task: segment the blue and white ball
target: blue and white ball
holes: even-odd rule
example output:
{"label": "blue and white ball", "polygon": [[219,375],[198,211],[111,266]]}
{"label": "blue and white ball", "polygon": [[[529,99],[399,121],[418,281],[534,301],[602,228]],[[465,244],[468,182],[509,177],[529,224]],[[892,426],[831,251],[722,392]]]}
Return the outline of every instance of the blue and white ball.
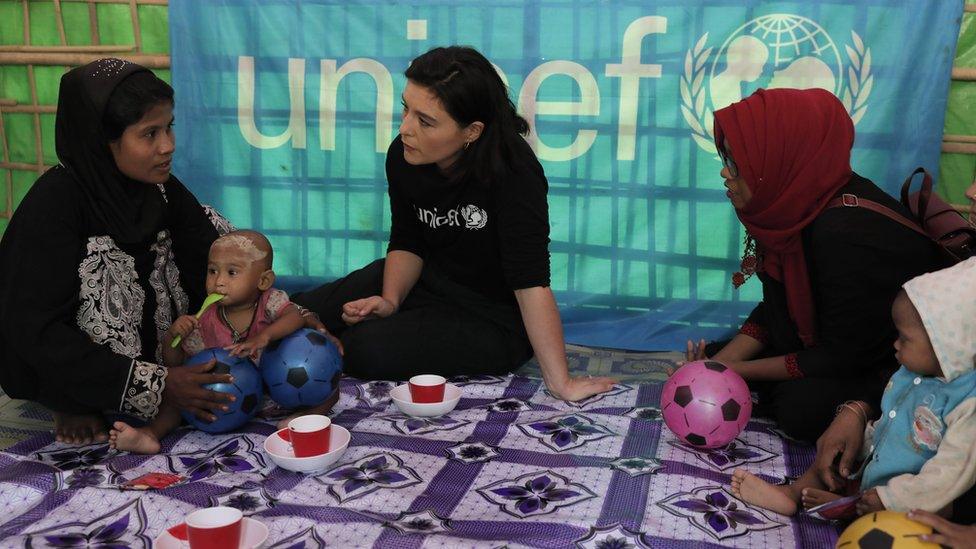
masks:
{"label": "blue and white ball", "polygon": [[210,348],[194,355],[185,362],[186,365],[204,364],[215,358],[216,364],[209,373],[220,374],[230,374],[234,379],[233,383],[220,383],[204,385],[205,389],[232,394],[237,398],[234,402],[227,402],[228,411],[215,410],[211,412],[218,418],[213,422],[206,422],[187,412],[182,412],[183,419],[198,429],[210,433],[220,433],[232,430],[245,424],[260,410],[263,392],[261,375],[252,361],[245,357],[234,357],[221,348]]}
{"label": "blue and white ball", "polygon": [[336,387],[333,382],[338,380],[338,375],[342,369],[342,360],[337,346],[322,334],[310,329],[301,329],[288,336],[270,344],[264,351],[260,360],[260,369],[272,399],[282,406],[288,408],[294,408],[318,405],[327,399]]}

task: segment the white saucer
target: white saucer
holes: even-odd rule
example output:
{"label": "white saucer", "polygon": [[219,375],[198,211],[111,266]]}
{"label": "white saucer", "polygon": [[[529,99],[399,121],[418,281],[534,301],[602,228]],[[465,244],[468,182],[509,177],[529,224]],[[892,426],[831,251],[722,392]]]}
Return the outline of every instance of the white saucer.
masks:
{"label": "white saucer", "polygon": [[285,439],[288,435],[288,428],[279,430],[267,437],[264,443],[264,450],[279,467],[292,471],[304,473],[314,473],[323,471],[339,459],[346,449],[351,439],[349,431],[340,425],[332,424],[330,432],[330,451],[320,455],[304,457],[295,457],[289,440]]}
{"label": "white saucer", "polygon": [[460,388],[450,383],[445,383],[444,400],[440,402],[432,403],[416,403],[412,401],[409,391],[409,384],[402,384],[390,390],[390,395],[395,404],[404,414],[417,417],[431,417],[444,415],[452,411],[457,405],[460,399],[462,392]]}
{"label": "white saucer", "polygon": [[[244,517],[242,520],[242,536],[240,549],[253,549],[259,546],[265,542],[269,534],[267,526],[255,519]],[[169,532],[184,523],[173,526],[162,532],[153,542],[153,547],[159,549],[186,549],[190,547],[188,541],[179,539]]]}

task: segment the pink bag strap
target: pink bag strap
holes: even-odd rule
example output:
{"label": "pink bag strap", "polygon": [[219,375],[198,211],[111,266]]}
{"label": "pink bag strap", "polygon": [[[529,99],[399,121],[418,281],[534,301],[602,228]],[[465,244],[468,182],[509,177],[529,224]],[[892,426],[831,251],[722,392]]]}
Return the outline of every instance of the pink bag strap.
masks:
{"label": "pink bag strap", "polygon": [[924,236],[931,239],[930,235],[926,232],[916,223],[912,222],[904,216],[885,206],[877,202],[867,199],[860,198],[852,194],[845,193],[841,196],[833,199],[827,204],[827,208],[842,207],[859,207],[879,213]]}

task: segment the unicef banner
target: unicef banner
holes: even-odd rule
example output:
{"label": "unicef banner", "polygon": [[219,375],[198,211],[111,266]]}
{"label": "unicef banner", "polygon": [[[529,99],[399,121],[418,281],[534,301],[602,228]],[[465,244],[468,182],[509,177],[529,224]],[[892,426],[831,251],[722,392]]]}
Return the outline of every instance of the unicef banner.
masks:
{"label": "unicef banner", "polygon": [[170,0],[172,72],[177,95],[178,152],[175,171],[203,201],[216,206],[237,225],[267,232],[276,248],[276,269],[291,291],[336,278],[383,256],[390,226],[383,157],[399,123],[399,96],[406,82],[402,74],[411,59],[436,45],[471,44],[492,60],[510,87],[510,95],[533,126],[531,140],[550,181],[552,281],[571,342],[636,349],[675,348],[688,337],[718,337],[733,330],[761,297],[758,279],[734,292],[729,280],[742,252],[743,232],[726,197],[712,135],[712,112],[763,87],[823,87],[841,98],[857,126],[854,169],[891,192],[916,164],[937,170],[951,62],[962,11],[961,0],[886,0],[781,2],[692,0],[634,2],[409,0],[370,1]]}

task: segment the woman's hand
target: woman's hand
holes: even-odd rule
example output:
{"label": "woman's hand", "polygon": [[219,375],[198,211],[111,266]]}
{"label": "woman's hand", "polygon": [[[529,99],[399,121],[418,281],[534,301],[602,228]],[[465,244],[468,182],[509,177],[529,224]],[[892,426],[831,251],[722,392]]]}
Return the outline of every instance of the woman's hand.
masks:
{"label": "woman's hand", "polygon": [[936,531],[932,534],[927,534],[919,537],[919,541],[932,543],[955,549],[976,549],[976,525],[964,526],[949,521],[931,512],[920,510],[913,510],[908,513],[908,518],[929,526]]}
{"label": "woman's hand", "polygon": [[206,373],[212,370],[216,362],[213,359],[204,364],[179,366],[174,368],[168,368],[163,398],[181,410],[189,412],[203,420],[213,422],[216,418],[210,411],[227,410],[226,402],[233,402],[236,398],[231,394],[204,389],[202,385],[217,383],[229,383],[233,381],[233,377],[228,374],[218,374]]}
{"label": "woman's hand", "polygon": [[616,379],[605,377],[569,377],[561,387],[548,387],[550,393],[557,398],[568,401],[578,401],[593,395],[605,392],[611,390],[616,382]]}
{"label": "woman's hand", "polygon": [[373,296],[349,302],[343,305],[342,320],[349,325],[353,325],[369,318],[384,318],[389,316],[396,312],[397,308],[394,304],[381,296]]}
{"label": "woman's hand", "polygon": [[529,340],[539,365],[547,388],[551,394],[557,398],[568,401],[578,401],[593,395],[609,391],[617,381],[607,377],[572,377],[569,372],[561,321],[556,303],[551,289],[547,285],[514,290],[514,294],[520,310]]}
{"label": "woman's hand", "polygon": [[679,368],[688,362],[700,360],[705,360],[708,358],[705,354],[705,348],[706,344],[704,339],[700,339],[697,344],[690,340],[687,341],[685,360],[677,362],[676,367],[674,368],[667,368],[666,372],[669,377],[674,374],[677,370]]}
{"label": "woman's hand", "polygon": [[830,491],[838,491],[845,485],[847,477],[852,473],[851,468],[863,445],[865,424],[861,416],[849,408],[843,407],[825,432],[817,441],[817,454],[813,465],[820,479]]}
{"label": "woman's hand", "polygon": [[[687,340],[685,361],[690,362],[700,360],[704,360],[708,358],[705,353],[706,344],[704,339],[700,339],[696,345],[692,340]],[[683,364],[679,362],[679,366]]]}

